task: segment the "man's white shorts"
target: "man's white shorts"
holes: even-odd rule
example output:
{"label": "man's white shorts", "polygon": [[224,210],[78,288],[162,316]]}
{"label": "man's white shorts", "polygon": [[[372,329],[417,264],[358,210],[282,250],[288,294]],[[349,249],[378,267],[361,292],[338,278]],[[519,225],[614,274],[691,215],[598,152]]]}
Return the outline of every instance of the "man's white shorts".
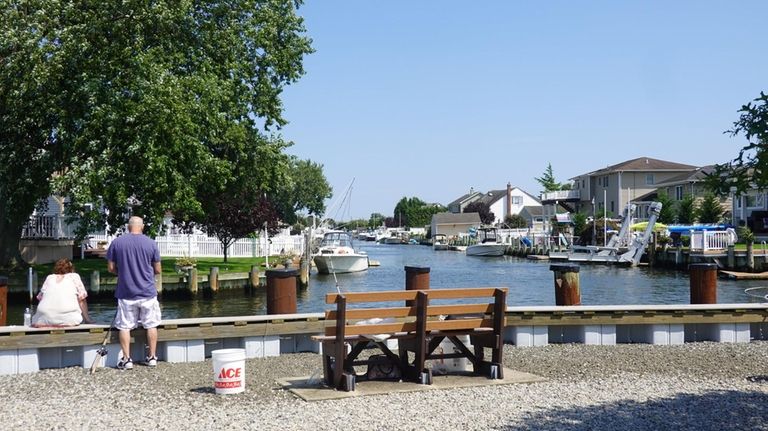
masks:
{"label": "man's white shorts", "polygon": [[117,314],[115,320],[115,327],[120,330],[129,330],[137,328],[140,324],[144,328],[154,328],[160,325],[161,321],[161,312],[159,303],[156,296],[152,298],[144,298],[132,300],[126,299],[118,299],[118,303]]}

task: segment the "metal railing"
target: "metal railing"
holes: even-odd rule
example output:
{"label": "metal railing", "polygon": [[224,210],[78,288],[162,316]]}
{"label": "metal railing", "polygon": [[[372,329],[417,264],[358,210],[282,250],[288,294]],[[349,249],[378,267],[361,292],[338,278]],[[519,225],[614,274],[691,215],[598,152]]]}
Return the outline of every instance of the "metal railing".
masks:
{"label": "metal railing", "polygon": [[541,201],[553,201],[580,200],[580,192],[577,190],[560,190],[558,191],[546,192],[541,194]]}

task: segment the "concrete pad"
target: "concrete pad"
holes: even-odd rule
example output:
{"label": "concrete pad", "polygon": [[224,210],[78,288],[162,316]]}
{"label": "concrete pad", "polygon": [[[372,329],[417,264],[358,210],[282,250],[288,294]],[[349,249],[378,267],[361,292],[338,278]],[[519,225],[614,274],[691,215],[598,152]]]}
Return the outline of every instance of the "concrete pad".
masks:
{"label": "concrete pad", "polygon": [[545,378],[535,375],[504,368],[504,379],[498,379],[494,380],[469,373],[463,374],[439,375],[433,376],[433,385],[424,385],[410,382],[392,381],[360,381],[356,383],[355,390],[350,392],[340,391],[324,386],[321,378],[297,377],[282,379],[277,381],[281,386],[305,401],[321,401],[382,394],[440,390],[458,388],[542,382],[547,380]]}

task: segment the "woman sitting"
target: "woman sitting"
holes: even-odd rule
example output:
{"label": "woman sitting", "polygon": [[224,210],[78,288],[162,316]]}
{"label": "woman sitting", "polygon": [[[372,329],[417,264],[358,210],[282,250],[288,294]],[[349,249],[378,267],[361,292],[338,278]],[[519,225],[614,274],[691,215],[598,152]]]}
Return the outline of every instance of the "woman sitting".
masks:
{"label": "woman sitting", "polygon": [[61,326],[76,326],[83,322],[92,323],[88,315],[86,299],[87,293],[80,277],[74,270],[74,266],[69,259],[59,259],[54,266],[53,273],[47,277],[37,297],[40,302],[32,320],[32,327]]}

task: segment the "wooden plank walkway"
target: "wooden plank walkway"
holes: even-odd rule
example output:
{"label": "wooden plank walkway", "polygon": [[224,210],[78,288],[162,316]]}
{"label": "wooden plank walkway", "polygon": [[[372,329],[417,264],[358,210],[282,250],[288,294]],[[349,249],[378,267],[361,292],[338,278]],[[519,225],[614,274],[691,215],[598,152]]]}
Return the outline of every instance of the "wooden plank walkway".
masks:
{"label": "wooden plank walkway", "polygon": [[748,273],[735,271],[721,270],[719,272],[724,275],[728,278],[732,279],[741,280],[768,280],[768,272],[754,273]]}

